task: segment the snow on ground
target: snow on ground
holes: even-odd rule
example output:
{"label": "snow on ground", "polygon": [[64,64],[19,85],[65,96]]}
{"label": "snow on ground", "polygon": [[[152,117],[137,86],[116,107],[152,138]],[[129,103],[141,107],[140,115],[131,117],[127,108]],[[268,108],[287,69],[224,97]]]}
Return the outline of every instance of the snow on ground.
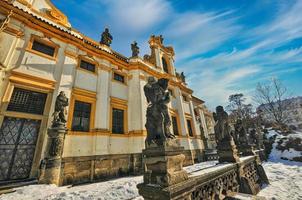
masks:
{"label": "snow on ground", "polygon": [[[142,176],[134,176],[132,177],[126,177],[108,181],[71,187],[66,186],[62,187],[58,187],[54,185],[33,185],[16,188],[16,191],[12,193],[1,195],[0,200],[79,200],[143,200],[143,198],[139,196],[136,185],[144,180]],[[287,150],[282,153],[276,149],[277,143],[280,139],[288,136],[281,136],[277,131],[270,130],[268,135],[271,137],[277,135],[275,143],[273,144],[273,148],[268,162],[262,163],[270,181],[270,185],[266,186],[260,191],[259,196],[267,197],[270,200],[302,200],[302,162],[297,162],[282,160],[281,156],[293,157],[297,152]],[[186,171],[191,174],[202,173],[201,169],[208,169],[212,166],[216,165],[218,161],[209,161],[196,164],[192,166],[185,167]],[[290,134],[291,137],[302,137],[302,133]]]}
{"label": "snow on ground", "polygon": [[262,189],[258,195],[265,197],[269,200],[302,200],[302,162],[297,162],[282,160],[280,158],[279,162],[271,161],[263,163],[263,166],[266,172],[270,182],[270,184]]}
{"label": "snow on ground", "polygon": [[126,200],[130,199],[143,200],[142,198],[135,198],[139,196],[138,191],[136,187],[137,184],[143,182],[143,176],[135,176],[133,177],[126,177],[104,182],[90,184],[71,187],[58,187],[54,185],[33,185],[17,188],[16,192],[7,194],[0,196],[0,200],[64,200]]}
{"label": "snow on ground", "polygon": [[302,139],[302,134],[301,132],[297,132],[287,135],[283,135],[273,130],[272,130],[268,132],[268,137],[272,137],[272,136],[276,135],[276,139],[273,145],[273,148],[269,158],[270,161],[274,161],[279,162],[280,158],[285,158],[291,160],[292,158],[302,156],[302,152],[300,151],[296,151],[295,149],[291,148],[287,149],[283,151],[276,149],[277,146],[279,141],[283,142],[282,143],[282,146],[285,146],[285,144],[291,137],[291,139],[300,138]]}

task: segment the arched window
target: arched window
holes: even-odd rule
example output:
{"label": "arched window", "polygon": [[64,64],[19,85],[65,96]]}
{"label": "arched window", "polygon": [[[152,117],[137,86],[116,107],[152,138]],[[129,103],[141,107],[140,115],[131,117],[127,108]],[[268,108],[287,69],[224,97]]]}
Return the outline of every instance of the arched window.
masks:
{"label": "arched window", "polygon": [[165,59],[162,57],[162,61],[163,69],[166,73],[169,73],[168,66],[168,65]]}

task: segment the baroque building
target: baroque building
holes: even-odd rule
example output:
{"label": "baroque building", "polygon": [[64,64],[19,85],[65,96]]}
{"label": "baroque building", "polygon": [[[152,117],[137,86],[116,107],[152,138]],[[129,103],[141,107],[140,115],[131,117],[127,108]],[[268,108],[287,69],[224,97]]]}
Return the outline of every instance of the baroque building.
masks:
{"label": "baroque building", "polygon": [[143,90],[148,77],[165,78],[169,79],[169,90],[171,94],[171,100],[169,107],[172,122],[171,129],[185,149],[186,165],[203,161],[205,148],[213,148],[215,144],[213,133],[214,124],[212,115],[205,106],[203,101],[193,96],[193,91],[186,85],[184,75],[176,73],[174,62],[174,51],[172,47],[164,46],[162,36],[151,36],[149,41],[151,53],[141,58],[137,56],[128,58],[114,51],[109,44],[103,41],[99,43],[87,37],[71,27],[67,17],[61,12],[48,0],[1,0],[0,5],[0,146],[0,183],[39,177],[41,164],[44,157],[47,140],[47,131],[51,124],[56,98],[62,90],[70,101],[67,110],[67,126],[68,130],[64,140],[63,158],[61,168],[60,185],[91,181],[99,179],[123,175],[131,173],[140,173],[142,169],[142,150],[145,144],[146,131],[145,127],[147,102]]}

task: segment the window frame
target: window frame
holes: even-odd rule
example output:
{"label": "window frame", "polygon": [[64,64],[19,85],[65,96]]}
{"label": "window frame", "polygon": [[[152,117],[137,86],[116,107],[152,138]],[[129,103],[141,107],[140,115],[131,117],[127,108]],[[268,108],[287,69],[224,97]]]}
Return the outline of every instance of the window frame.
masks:
{"label": "window frame", "polygon": [[[167,61],[168,59],[163,56],[162,57],[161,59],[163,60],[161,60],[162,64],[162,68],[165,73],[170,74],[170,66],[168,62]],[[166,65],[166,69],[165,71],[164,62]]]}
{"label": "window frame", "polygon": [[[196,136],[195,131],[195,130],[192,118],[186,117],[186,124],[187,136],[191,138],[194,138]],[[188,124],[189,121],[190,123],[191,128],[192,132],[192,135],[190,135]]]}
{"label": "window frame", "polygon": [[[53,43],[55,42],[49,41],[48,41],[36,35],[31,35],[31,37],[28,45],[26,50],[31,53],[33,53],[37,55],[48,59],[55,60],[57,59],[58,50],[60,47],[60,45]],[[33,45],[34,41],[38,42],[51,47],[54,48],[54,55],[52,56],[49,55],[41,52],[37,50],[33,49]]]}
{"label": "window frame", "polygon": [[[73,113],[71,125],[71,131],[75,132],[90,132],[90,124],[91,116],[92,108],[92,104],[90,103],[77,100],[75,100],[74,104]],[[90,111],[89,118],[88,129],[87,131],[85,130],[75,130],[74,127],[74,123],[73,125],[75,110],[77,101],[78,102],[86,104],[90,104],[90,109],[89,113]]]}
{"label": "window frame", "polygon": [[[120,84],[127,85],[128,81],[127,78],[127,74],[119,71],[114,70],[113,72],[112,70],[112,81]],[[116,74],[124,77],[124,82],[122,82],[118,80],[116,80],[114,75]]]}
{"label": "window frame", "polygon": [[[81,70],[82,71],[86,71],[84,72],[90,73],[96,75],[97,75],[98,67],[98,63],[96,61],[86,58],[82,57],[84,56],[79,56],[78,60],[77,69]],[[83,61],[94,65],[95,69],[94,72],[87,69],[81,67],[82,60]]]}
{"label": "window frame", "polygon": [[[94,129],[95,120],[96,104],[96,93],[94,92],[78,88],[73,88],[71,95],[69,109],[68,118],[67,122],[68,134],[75,135],[88,135],[93,133]],[[75,105],[75,101],[79,101],[92,104],[91,105],[90,120],[89,126],[89,130],[88,132],[80,131],[72,131],[72,124],[74,111]]]}
{"label": "window frame", "polygon": [[[127,103],[129,103],[125,100],[113,97],[111,97],[110,108],[109,123],[110,131],[110,135],[113,136],[127,136],[129,135],[128,130],[128,107]],[[123,115],[124,113],[123,120],[124,118],[123,125],[123,129],[124,129],[122,134],[118,133],[113,133],[113,109],[117,109],[122,110],[124,111]]]}

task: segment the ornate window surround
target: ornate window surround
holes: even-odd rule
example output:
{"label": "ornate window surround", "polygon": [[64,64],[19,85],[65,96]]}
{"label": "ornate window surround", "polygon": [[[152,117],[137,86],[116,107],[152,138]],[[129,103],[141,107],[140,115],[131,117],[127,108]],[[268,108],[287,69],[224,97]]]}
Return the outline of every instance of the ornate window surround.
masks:
{"label": "ornate window surround", "polygon": [[[78,56],[78,58],[77,69],[91,74],[97,75],[98,73],[98,65],[97,61],[93,60],[94,59],[87,58],[83,56]],[[95,70],[93,73],[92,71],[81,68],[81,63],[82,59],[84,61],[95,65]]]}
{"label": "ornate window surround", "polygon": [[[113,97],[111,97],[110,102],[110,112],[109,117],[110,136],[125,137],[125,136],[127,137],[129,136],[128,127],[128,102],[125,100]],[[124,120],[123,124],[124,130],[124,134],[118,134],[112,133],[112,117],[113,108],[120,109],[120,110],[124,110]]]}
{"label": "ornate window surround", "polygon": [[[68,134],[73,135],[86,135],[93,134],[94,132],[95,115],[96,109],[96,93],[94,92],[78,88],[73,88],[70,100],[70,103],[68,115],[67,128],[69,129]],[[89,132],[75,131],[71,131],[72,122],[74,109],[76,99],[77,100],[83,102],[89,103],[91,104],[90,123],[89,128],[90,128]]]}
{"label": "ornate window surround", "polygon": [[[54,43],[54,42],[44,39],[42,37],[35,35],[32,34],[29,42],[27,46],[26,51],[30,52],[31,53],[35,54],[42,57],[56,61],[57,60],[58,50],[60,47],[59,45]],[[54,48],[55,49],[54,54],[54,56],[50,56],[48,55],[33,49],[32,49],[34,41],[36,41],[38,42]]]}

